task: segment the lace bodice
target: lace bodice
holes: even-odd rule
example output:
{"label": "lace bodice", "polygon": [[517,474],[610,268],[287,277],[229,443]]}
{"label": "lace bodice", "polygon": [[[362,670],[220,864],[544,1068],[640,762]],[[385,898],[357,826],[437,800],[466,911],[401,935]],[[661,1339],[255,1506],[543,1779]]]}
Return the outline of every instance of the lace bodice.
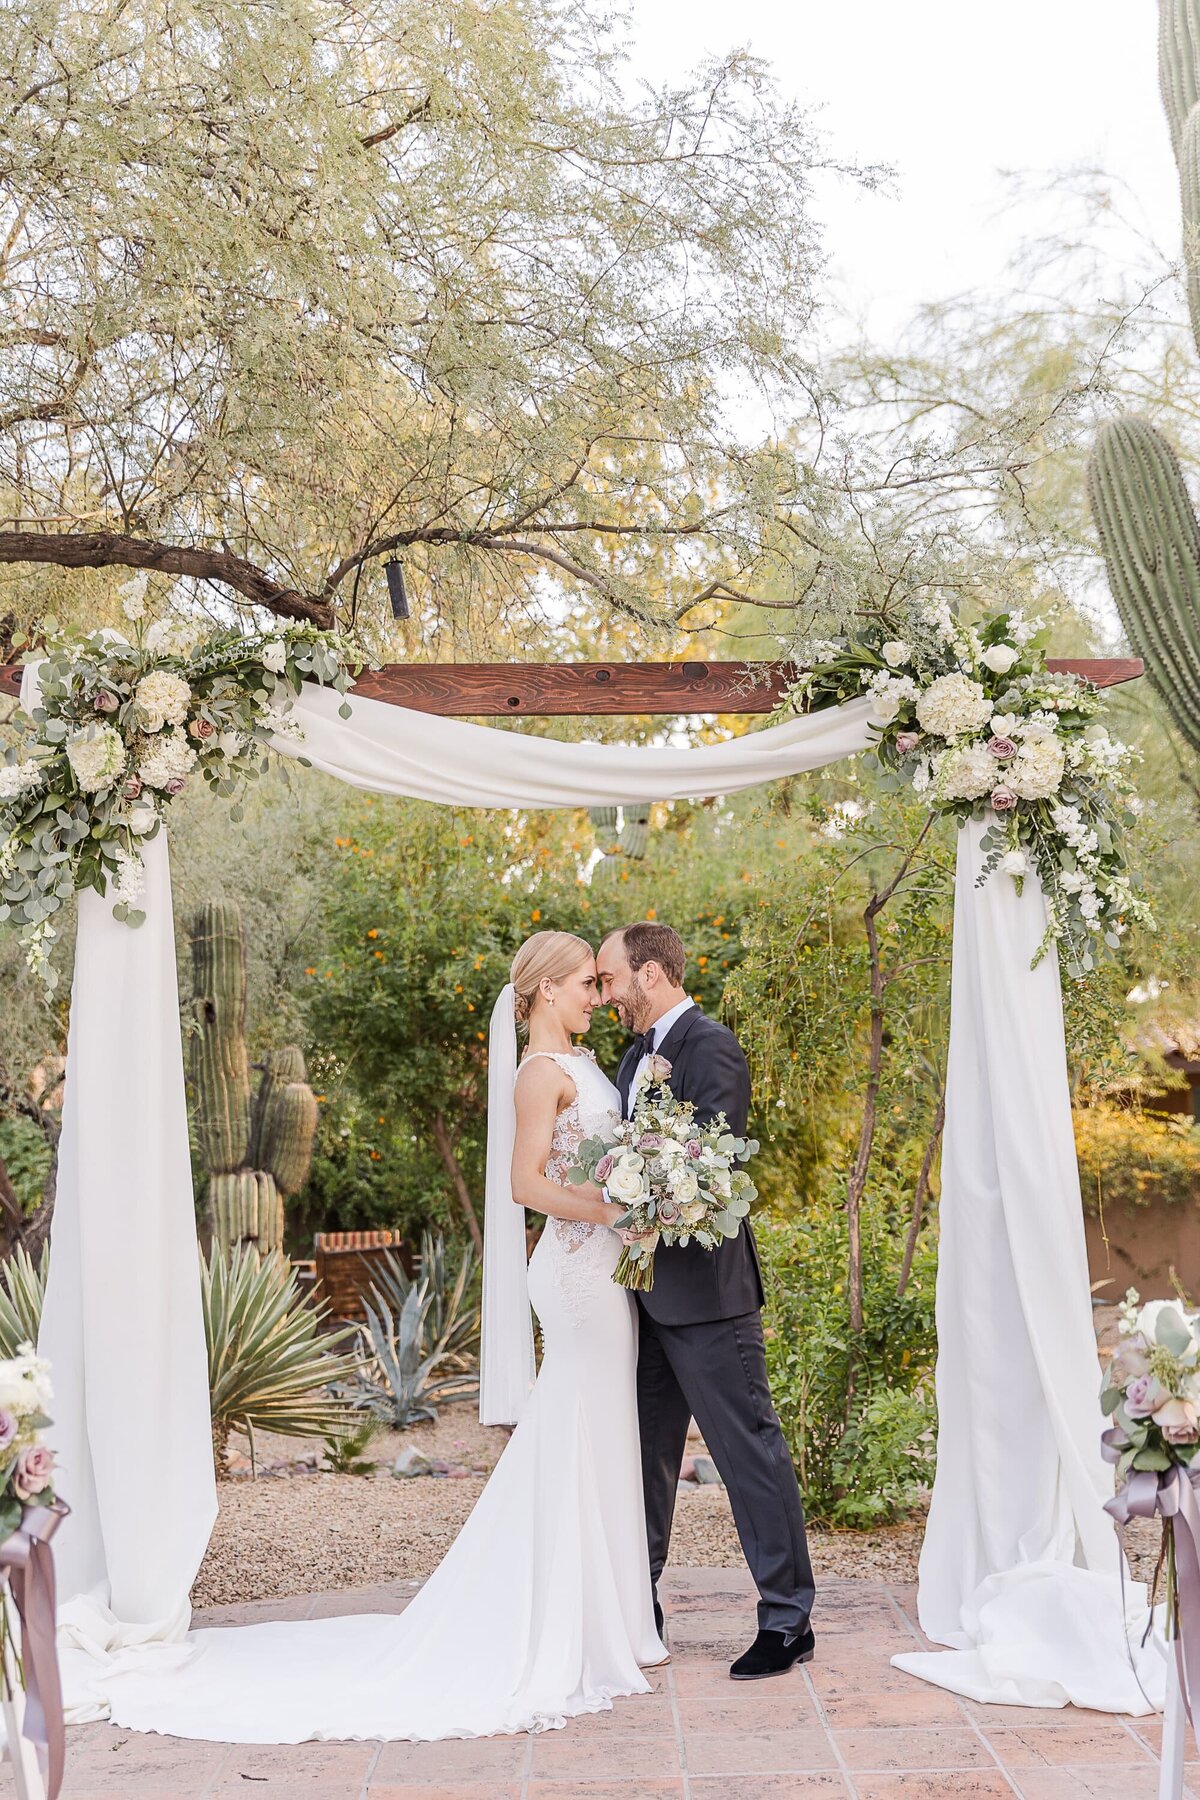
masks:
{"label": "lace bodice", "polygon": [[[600,1069],[590,1049],[573,1053],[530,1052],[523,1058],[522,1068],[536,1057],[543,1056],[555,1061],[570,1077],[576,1088],[575,1099],[557,1114],[545,1171],[547,1179],[565,1187],[567,1170],[574,1164],[579,1146],[587,1137],[607,1132],[621,1117],[619,1092]],[[577,1250],[603,1228],[584,1221],[552,1219],[551,1224],[558,1243],[568,1251]]]}

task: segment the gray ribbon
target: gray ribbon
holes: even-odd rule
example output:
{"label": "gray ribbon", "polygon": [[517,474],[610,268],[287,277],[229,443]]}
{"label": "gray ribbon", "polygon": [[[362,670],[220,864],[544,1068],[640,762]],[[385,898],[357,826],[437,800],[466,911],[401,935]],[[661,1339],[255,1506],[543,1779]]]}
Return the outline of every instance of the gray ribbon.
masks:
{"label": "gray ribbon", "polygon": [[25,1691],[23,1736],[34,1745],[41,1768],[46,1777],[48,1800],[56,1800],[62,1783],[65,1753],[65,1736],[62,1697],[55,1636],[56,1624],[55,1574],[50,1541],[69,1509],[59,1501],[50,1507],[26,1507],[16,1531],[0,1544],[0,1586],[9,1586],[21,1622],[22,1662]]}
{"label": "gray ribbon", "polygon": [[[1115,1520],[1122,1537],[1130,1518],[1160,1516],[1172,1534],[1174,1552],[1175,1592],[1168,1596],[1168,1617],[1174,1644],[1180,1689],[1189,1723],[1193,1723],[1193,1695],[1200,1699],[1200,1501],[1197,1496],[1200,1473],[1174,1462],[1166,1471],[1130,1470],[1124,1487],[1103,1507]],[[1130,1443],[1118,1426],[1102,1433],[1102,1453],[1107,1461],[1115,1464]]]}

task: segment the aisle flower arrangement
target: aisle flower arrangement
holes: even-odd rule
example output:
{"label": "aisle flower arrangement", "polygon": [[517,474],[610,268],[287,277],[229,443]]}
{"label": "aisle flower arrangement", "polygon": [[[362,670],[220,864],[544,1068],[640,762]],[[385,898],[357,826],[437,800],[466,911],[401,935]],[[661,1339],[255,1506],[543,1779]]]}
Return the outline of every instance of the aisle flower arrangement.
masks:
{"label": "aisle flower arrangement", "polygon": [[71,644],[51,644],[40,659],[39,692],[21,748],[9,751],[0,767],[0,921],[19,931],[30,965],[50,990],[57,979],[49,957],[56,934],[56,916],[75,891],[86,888],[112,896],[114,916],[134,927],[145,919],[138,904],[144,889],[143,844],[157,834],[172,800],[198,779],[235,803],[246,783],[268,767],[266,749],[273,735],[295,731],[288,715],[305,679],[347,692],[358,664],[344,638],[306,625],[287,624],[260,634],[222,627],[199,635],[178,621],[145,621],[144,578],[137,576],[124,592],[131,640],[103,630]]}
{"label": "aisle flower arrangement", "polygon": [[871,702],[870,723],[879,735],[872,754],[886,785],[907,786],[940,813],[984,821],[982,883],[998,872],[1011,878],[1020,893],[1025,877],[1036,870],[1044,893],[1047,924],[1033,964],[1061,941],[1069,974],[1079,979],[1093,968],[1102,949],[1116,950],[1131,924],[1153,928],[1152,912],[1133,884],[1124,839],[1141,809],[1130,776],[1137,752],[1110,736],[1099,716],[1105,706],[1099,689],[1076,675],[1048,670],[1042,624],[1013,609],[994,613],[977,626],[963,625],[946,605],[917,605],[906,614],[902,637],[884,621],[870,621],[855,638],[810,644],[804,659],[810,665],[788,693],[787,705],[806,712],[864,696]]}

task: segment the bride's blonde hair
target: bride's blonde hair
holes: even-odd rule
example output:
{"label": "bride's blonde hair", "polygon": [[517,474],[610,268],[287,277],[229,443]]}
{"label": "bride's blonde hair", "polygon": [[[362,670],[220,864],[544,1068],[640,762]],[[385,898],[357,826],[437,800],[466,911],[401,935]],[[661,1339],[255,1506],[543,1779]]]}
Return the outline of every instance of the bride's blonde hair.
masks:
{"label": "bride's blonde hair", "polygon": [[527,1028],[531,1010],[542,980],[561,980],[574,972],[593,952],[591,945],[577,935],[563,931],[544,930],[534,934],[521,945],[512,962],[510,976],[514,990],[514,1013],[519,1028]]}

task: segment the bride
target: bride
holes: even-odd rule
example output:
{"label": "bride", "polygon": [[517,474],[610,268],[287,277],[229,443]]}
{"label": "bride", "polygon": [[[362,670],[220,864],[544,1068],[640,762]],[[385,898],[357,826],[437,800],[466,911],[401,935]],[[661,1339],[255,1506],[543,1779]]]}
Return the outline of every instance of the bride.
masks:
{"label": "bride", "polygon": [[[312,1739],[441,1739],[561,1728],[570,1716],[606,1709],[614,1697],[650,1691],[643,1669],[666,1658],[653,1618],[635,1401],[636,1319],[631,1296],[610,1279],[621,1247],[612,1226],[621,1213],[592,1185],[567,1185],[565,1176],[579,1142],[620,1117],[620,1098],[589,1052],[574,1047],[598,1003],[593,952],[581,938],[544,930],[522,945],[492,1016],[480,1416],[486,1422],[516,1422],[516,1428],[475,1508],[438,1569],[403,1612],[195,1631],[183,1662],[129,1658],[108,1686],[113,1722],[125,1728],[237,1743],[290,1743]],[[525,1249],[525,1207],[548,1216],[528,1267]],[[535,1381],[530,1303],[542,1327],[543,1360]],[[528,1026],[528,1049],[517,1065],[516,1025]]]}

